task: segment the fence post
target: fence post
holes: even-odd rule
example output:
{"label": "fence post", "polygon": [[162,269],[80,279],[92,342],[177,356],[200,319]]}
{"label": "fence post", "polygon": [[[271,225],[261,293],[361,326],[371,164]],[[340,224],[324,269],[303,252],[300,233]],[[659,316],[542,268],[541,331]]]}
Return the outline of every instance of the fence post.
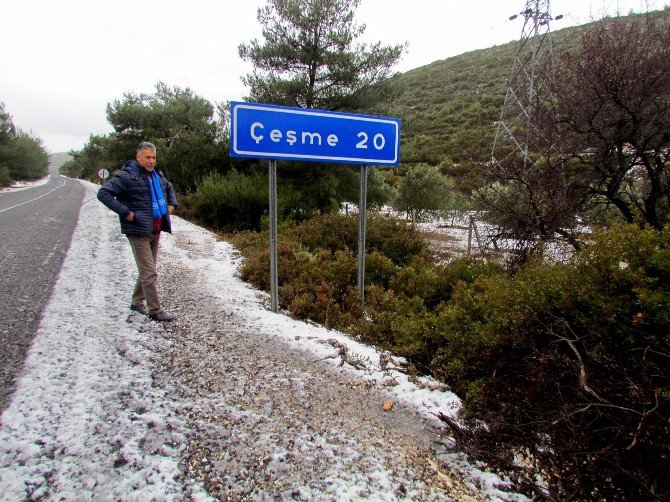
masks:
{"label": "fence post", "polygon": [[474,221],[473,222],[473,218],[470,214],[469,218],[468,235],[467,254],[468,258],[471,255],[472,237]]}

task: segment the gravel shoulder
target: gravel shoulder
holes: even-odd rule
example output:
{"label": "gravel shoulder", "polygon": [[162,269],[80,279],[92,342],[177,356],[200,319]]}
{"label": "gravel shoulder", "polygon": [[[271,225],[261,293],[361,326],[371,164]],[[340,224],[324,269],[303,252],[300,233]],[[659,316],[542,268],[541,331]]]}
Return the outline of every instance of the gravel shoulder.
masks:
{"label": "gravel shoulder", "polygon": [[[212,256],[212,249],[194,245],[186,232],[175,232],[174,245],[162,249],[161,287],[166,307],[178,315],[178,321],[164,327],[170,334],[171,346],[163,352],[157,379],[168,389],[173,389],[175,401],[182,403],[179,413],[191,432],[183,464],[188,480],[195,484],[202,484],[211,496],[228,500],[243,499],[352,499],[475,500],[483,498],[451,472],[449,466],[439,459],[434,448],[438,432],[411,407],[396,403],[391,411],[383,411],[383,403],[395,400],[382,385],[360,379],[344,367],[288,344],[265,326],[259,326],[243,314],[243,298],[208,297],[207,278],[202,271],[188,266],[193,260],[202,261]],[[188,254],[190,260],[179,260],[179,252]]]}

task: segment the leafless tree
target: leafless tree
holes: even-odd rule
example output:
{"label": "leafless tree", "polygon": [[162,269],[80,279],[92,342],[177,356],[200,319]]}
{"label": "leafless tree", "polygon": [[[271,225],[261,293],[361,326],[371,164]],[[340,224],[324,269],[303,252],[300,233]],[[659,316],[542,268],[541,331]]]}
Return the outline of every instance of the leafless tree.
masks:
{"label": "leafless tree", "polygon": [[603,220],[601,215],[617,215],[622,221],[663,228],[670,220],[670,24],[668,10],[659,13],[604,20],[585,27],[578,45],[556,56],[553,65],[547,63],[538,72],[545,94],[540,96],[532,108],[534,124],[532,141],[533,149],[527,157],[509,155],[490,163],[485,170],[487,186],[478,192],[481,205],[500,232],[494,237],[513,239],[523,252],[534,252],[546,242],[563,239],[578,249],[578,222],[592,223]]}
{"label": "leafless tree", "polygon": [[489,221],[498,229],[493,239],[511,239],[517,243],[517,248],[521,255],[535,252],[546,243],[560,239],[565,240],[575,249],[579,249],[579,242],[577,236],[577,216],[584,206],[587,195],[582,174],[576,171],[574,164],[567,160],[552,156],[548,154],[529,163],[520,156],[510,156],[501,161],[491,163],[485,170],[488,181],[487,187],[478,192],[481,207],[487,211]]}
{"label": "leafless tree", "polygon": [[561,137],[562,152],[575,161],[584,174],[590,193],[589,202],[603,201],[614,206],[627,223],[639,222],[660,229],[668,223],[668,199],[670,192],[670,26],[666,12],[606,20],[588,27],[582,35],[580,52],[564,52],[556,58],[555,71],[545,66],[542,78],[554,99],[551,114],[544,117],[548,133]]}

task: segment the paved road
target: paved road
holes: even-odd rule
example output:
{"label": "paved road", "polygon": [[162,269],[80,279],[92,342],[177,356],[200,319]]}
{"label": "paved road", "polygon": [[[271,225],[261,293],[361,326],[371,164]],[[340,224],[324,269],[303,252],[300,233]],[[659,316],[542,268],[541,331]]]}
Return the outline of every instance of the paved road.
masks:
{"label": "paved road", "polygon": [[14,380],[20,371],[26,354],[39,323],[40,316],[58,276],[76,224],[84,193],[84,187],[77,181],[53,174],[48,184],[19,191],[0,193],[0,362],[0,412],[5,409],[11,397]]}

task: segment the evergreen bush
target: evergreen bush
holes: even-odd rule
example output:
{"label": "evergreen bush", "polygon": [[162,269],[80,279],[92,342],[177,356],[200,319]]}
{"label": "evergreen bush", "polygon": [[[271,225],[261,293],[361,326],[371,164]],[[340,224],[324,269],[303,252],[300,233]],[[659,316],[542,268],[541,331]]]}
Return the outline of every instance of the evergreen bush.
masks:
{"label": "evergreen bush", "polygon": [[0,165],[0,187],[3,186],[9,186],[11,183],[10,172],[9,167],[4,165]]}
{"label": "evergreen bush", "polygon": [[[595,234],[587,247],[568,265],[529,264],[513,277],[498,276],[481,278],[469,286],[461,285],[438,315],[437,328],[441,338],[432,369],[466,398],[464,421],[471,432],[465,447],[514,473],[522,470],[516,461],[520,451],[528,452],[538,468],[524,478],[530,487],[539,469],[549,487],[549,496],[559,499],[659,499],[667,497],[670,442],[670,281],[670,234],[632,226]],[[476,427],[483,421],[488,428]]]}
{"label": "evergreen bush", "polygon": [[216,173],[209,175],[202,180],[194,193],[189,196],[189,205],[195,218],[206,225],[215,229],[227,231],[249,229],[259,229],[262,215],[267,211],[267,184],[261,176],[246,176],[233,169],[230,173],[223,175]]}

